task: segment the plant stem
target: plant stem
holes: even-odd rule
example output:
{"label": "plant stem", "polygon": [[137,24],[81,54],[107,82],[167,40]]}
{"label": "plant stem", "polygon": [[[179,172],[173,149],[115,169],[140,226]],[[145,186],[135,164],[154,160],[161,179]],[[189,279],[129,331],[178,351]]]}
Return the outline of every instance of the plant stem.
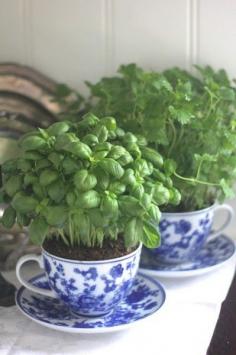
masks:
{"label": "plant stem", "polygon": [[205,86],[204,88],[209,95],[210,99],[210,104],[206,114],[207,119],[208,118],[211,112],[213,104],[212,106],[212,94],[210,90]]}
{"label": "plant stem", "polygon": [[182,125],[180,129],[180,133],[176,141],[176,142],[175,146],[176,144],[176,148],[181,141],[184,133],[184,126]]}
{"label": "plant stem", "polygon": [[197,170],[196,179],[198,179],[200,174],[201,168],[203,162],[203,158],[200,162]]}
{"label": "plant stem", "polygon": [[69,215],[69,221],[68,219],[69,229],[69,236],[71,245],[73,246],[74,242],[74,235],[72,225],[71,215]]}
{"label": "plant stem", "polygon": [[176,134],[176,130],[174,125],[170,119],[169,118],[168,123],[169,123],[172,130],[173,136],[172,138],[172,142],[170,148],[168,152],[168,157],[169,157],[175,145],[177,136]]}
{"label": "plant stem", "polygon": [[69,244],[66,238],[62,229],[61,229],[59,230],[58,231],[58,232],[61,237],[66,245],[69,246]]}
{"label": "plant stem", "polygon": [[189,182],[196,183],[204,185],[213,186],[220,186],[220,184],[219,183],[215,183],[207,182],[194,178],[190,178],[184,177],[175,172],[174,171],[174,175],[178,178],[185,181]]}

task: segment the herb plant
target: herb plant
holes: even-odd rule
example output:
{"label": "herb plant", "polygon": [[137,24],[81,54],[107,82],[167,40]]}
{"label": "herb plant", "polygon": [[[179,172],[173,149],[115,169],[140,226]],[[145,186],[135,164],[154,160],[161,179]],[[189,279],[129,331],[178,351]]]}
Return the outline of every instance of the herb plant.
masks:
{"label": "herb plant", "polygon": [[86,109],[92,109],[97,114],[103,113],[117,117],[120,126],[133,132],[144,135],[153,148],[158,150],[165,158],[172,159],[176,165],[174,173],[174,183],[182,193],[182,203],[174,209],[171,205],[166,207],[167,211],[176,210],[190,211],[207,207],[219,198],[222,202],[226,197],[233,197],[232,187],[236,176],[236,104],[235,89],[224,70],[215,71],[210,67],[202,68],[197,66],[198,75],[194,76],[186,71],[176,68],[170,69],[161,73],[155,72],[146,72],[134,64],[122,65],[119,69],[119,76],[104,78],[96,84],[87,83],[91,91],[91,98],[85,103]]}
{"label": "herb plant", "polygon": [[55,123],[46,129],[38,129],[23,136],[20,140],[19,144],[23,152],[21,157],[4,163],[2,167],[3,181],[2,193],[4,200],[10,205],[5,211],[1,221],[4,226],[9,228],[16,222],[22,226],[29,226],[30,240],[41,245],[45,238],[60,237],[68,246],[83,245],[87,247],[98,246],[102,247],[104,238],[117,239],[118,235],[122,235],[127,248],[137,245],[140,241],[148,247],[156,247],[159,243],[159,237],[157,225],[160,218],[160,211],[158,206],[169,203],[177,204],[180,199],[180,194],[173,186],[171,178],[173,171],[172,167],[168,160],[164,162],[162,156],[156,151],[148,147],[145,137],[124,131],[118,127],[114,118],[110,117],[98,118],[92,114],[86,114],[80,122],[74,123],[67,121]]}

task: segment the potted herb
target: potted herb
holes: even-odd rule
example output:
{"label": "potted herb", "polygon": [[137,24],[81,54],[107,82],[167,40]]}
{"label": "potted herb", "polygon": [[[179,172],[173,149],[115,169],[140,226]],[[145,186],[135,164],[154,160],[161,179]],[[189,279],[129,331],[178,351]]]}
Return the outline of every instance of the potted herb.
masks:
{"label": "potted herb", "polygon": [[[2,167],[3,177],[2,195],[9,206],[5,211],[1,221],[4,226],[10,228],[16,221],[19,225],[29,227],[30,239],[35,243],[42,245],[42,256],[26,256],[20,259],[17,265],[17,275],[21,282],[27,287],[37,292],[51,296],[57,296],[70,306],[73,311],[85,315],[98,315],[107,312],[121,300],[131,286],[138,267],[141,244],[151,248],[159,245],[159,231],[152,223],[158,224],[160,217],[159,205],[163,203],[179,203],[179,192],[172,186],[171,171],[163,170],[163,160],[161,155],[147,146],[145,138],[124,131],[117,126],[115,118],[109,117],[98,118],[92,114],[86,114],[79,123],[58,122],[45,129],[39,129],[23,136],[19,143],[23,151],[22,156],[4,163]],[[21,275],[20,270],[22,263],[32,259],[37,261],[45,268],[52,290],[44,290],[28,284]],[[159,173],[167,177],[167,184],[163,184],[158,177]]]}
{"label": "potted herb", "polygon": [[[87,83],[91,91],[91,96],[85,105],[88,110],[91,106],[95,113],[105,112],[105,114],[118,116],[120,126],[139,134],[143,134],[153,148],[159,150],[166,160],[165,165],[172,170],[174,183],[181,193],[182,199],[180,205],[174,206],[164,203],[160,208],[169,214],[164,214],[160,225],[164,245],[157,250],[159,254],[163,252],[165,261],[166,253],[170,254],[168,261],[181,261],[187,258],[200,249],[211,229],[213,214],[216,201],[224,202],[225,198],[234,196],[232,188],[236,175],[236,103],[235,88],[224,70],[216,72],[210,67],[202,68],[197,66],[198,76],[194,76],[186,71],[176,68],[170,69],[161,73],[155,72],[146,72],[134,64],[122,65],[119,69],[119,76],[104,78],[96,84]],[[166,243],[165,235],[173,234],[175,240],[186,237],[189,245],[178,243],[178,251],[170,240]],[[166,177],[160,174],[160,179],[164,182]],[[227,211],[232,215],[232,210],[226,206]],[[193,220],[193,211],[198,211]],[[192,234],[196,238],[189,238]]]}

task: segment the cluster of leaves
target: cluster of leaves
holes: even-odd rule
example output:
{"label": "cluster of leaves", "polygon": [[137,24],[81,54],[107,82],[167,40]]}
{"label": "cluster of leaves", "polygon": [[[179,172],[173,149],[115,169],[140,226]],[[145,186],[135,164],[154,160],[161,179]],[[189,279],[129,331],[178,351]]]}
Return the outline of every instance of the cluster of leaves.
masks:
{"label": "cluster of leaves", "polygon": [[158,206],[170,203],[177,204],[180,200],[180,194],[173,186],[171,178],[174,168],[170,160],[163,161],[162,156],[156,151],[148,147],[145,137],[125,132],[117,126],[115,118],[109,117],[98,118],[92,114],[87,114],[77,123],[63,121],[55,123],[46,129],[40,129],[28,133],[21,138],[19,144],[23,151],[22,157],[5,162],[2,167],[3,179],[2,193],[5,201],[9,203],[9,207],[5,211],[1,221],[4,226],[9,228],[16,222],[23,226],[29,226],[30,236],[33,242],[41,244],[45,238],[54,235],[60,236],[69,245],[102,246],[104,238],[116,239],[122,233],[127,248],[134,246],[140,241],[148,247],[156,247],[159,242],[159,234],[157,226],[160,218],[160,211]]}
{"label": "cluster of leaves", "polygon": [[[104,78],[95,84],[87,83],[91,91],[91,97],[85,104],[86,109],[92,109],[97,114],[114,115],[122,128],[144,135],[153,148],[158,149],[165,158],[171,158],[176,162],[177,168],[174,179],[174,183],[180,191],[182,196],[182,203],[175,209],[189,211],[207,207],[217,199],[222,201],[227,197],[233,197],[232,188],[236,175],[236,91],[224,70],[215,71],[209,66],[204,68],[196,67],[197,75],[193,76],[186,71],[176,68],[169,69],[161,73],[155,72],[146,72],[134,64],[120,66],[118,71],[120,75],[108,78]],[[167,206],[168,211],[174,210],[171,206]]]}

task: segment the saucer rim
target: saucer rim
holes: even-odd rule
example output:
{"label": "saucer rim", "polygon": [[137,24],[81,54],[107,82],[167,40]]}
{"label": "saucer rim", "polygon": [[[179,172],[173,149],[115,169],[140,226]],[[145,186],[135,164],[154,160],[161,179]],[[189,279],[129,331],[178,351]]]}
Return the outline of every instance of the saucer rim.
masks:
{"label": "saucer rim", "polygon": [[[140,267],[139,269],[143,274],[154,277],[177,278],[181,278],[195,276],[201,275],[215,270],[219,268],[223,265],[227,263],[236,256],[236,243],[233,239],[228,236],[224,234],[219,234],[215,239],[220,238],[218,237],[223,237],[228,240],[227,241],[231,243],[231,244],[234,248],[232,253],[228,258],[213,265],[204,267],[200,267],[196,269],[190,270],[157,270]],[[186,263],[182,263],[181,265],[186,264],[188,263],[186,261]],[[211,241],[207,241],[209,242],[205,244],[207,244]]]}
{"label": "saucer rim", "polygon": [[[36,323],[53,330],[60,331],[68,333],[87,334],[109,333],[127,329],[133,325],[141,322],[154,315],[158,311],[162,310],[166,303],[166,291],[162,283],[151,276],[139,271],[136,276],[140,276],[152,282],[161,291],[162,297],[162,301],[156,310],[137,320],[127,323],[108,327],[104,326],[95,328],[75,328],[67,326],[59,325],[54,325],[46,321],[42,321],[35,318],[24,310],[21,305],[20,300],[22,295],[25,290],[33,293],[32,291],[28,290],[25,286],[21,286],[20,288],[16,290],[15,295],[15,302],[17,307],[21,312],[23,314],[28,318]],[[29,279],[28,282],[32,282],[43,277],[45,277],[45,273],[41,273]],[[91,317],[82,317],[91,319]],[[96,317],[97,318],[101,318],[104,316]],[[41,297],[46,297],[45,295]]]}

